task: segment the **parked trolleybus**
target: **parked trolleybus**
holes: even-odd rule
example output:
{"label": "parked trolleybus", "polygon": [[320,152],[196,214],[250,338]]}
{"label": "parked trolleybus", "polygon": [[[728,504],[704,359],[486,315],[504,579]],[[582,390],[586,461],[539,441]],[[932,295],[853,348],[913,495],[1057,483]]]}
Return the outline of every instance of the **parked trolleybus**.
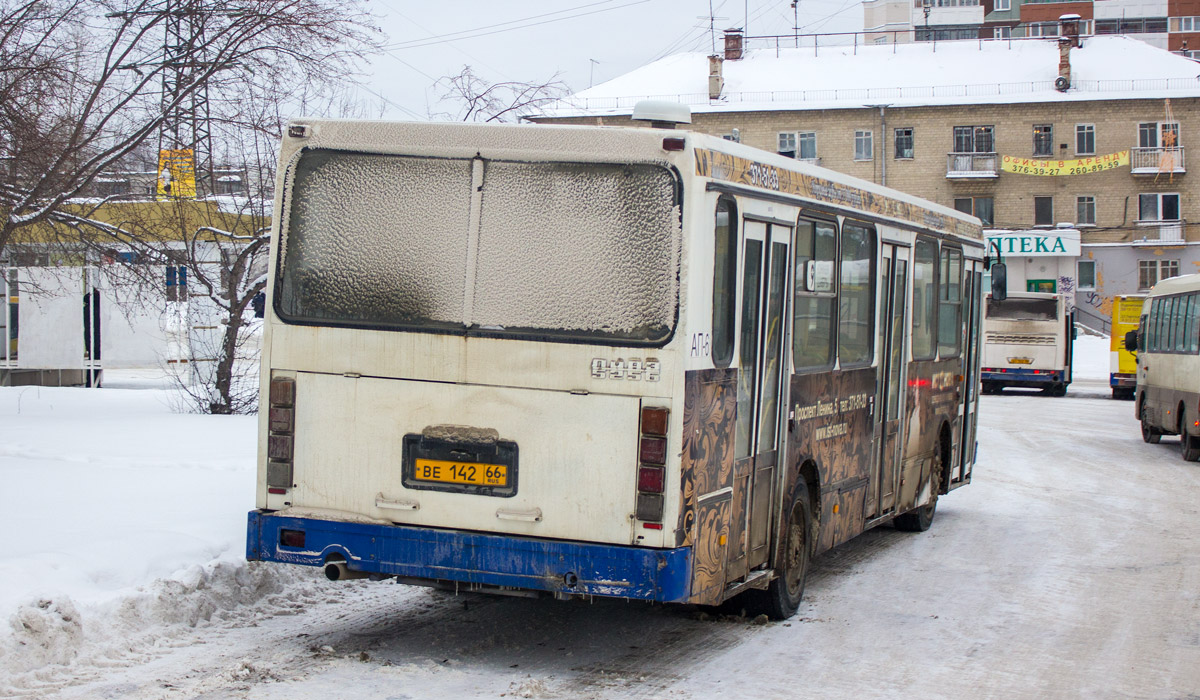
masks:
{"label": "parked trolleybus", "polygon": [[1145,299],[1138,329],[1126,335],[1126,346],[1135,352],[1137,360],[1136,415],[1140,420],[1143,439],[1149,443],[1158,443],[1162,435],[1179,435],[1182,458],[1188,461],[1200,460],[1200,275],[1194,274],[1160,281]]}
{"label": "parked trolleybus", "polygon": [[940,495],[969,482],[974,461],[983,240],[977,219],[873,184],[715,137],[664,129],[321,121],[292,122],[282,143],[263,354],[257,508],[249,514],[247,558],[323,567],[330,578],[374,576],[462,590],[717,604],[745,592],[745,606],[783,619],[798,608],[809,558],[888,520],[904,531],[928,529]]}
{"label": "parked trolleybus", "polygon": [[1074,315],[1067,307],[1067,297],[1062,294],[1027,292],[1011,292],[1003,301],[987,296],[983,320],[982,385],[984,393],[999,393],[1006,387],[1038,388],[1053,396],[1064,396],[1072,378],[1073,343],[1075,338]]}
{"label": "parked trolleybus", "polygon": [[1110,362],[1110,385],[1114,399],[1134,399],[1137,382],[1137,361],[1135,355],[1125,346],[1125,338],[1128,332],[1138,327],[1145,295],[1118,295],[1113,297],[1111,313]]}

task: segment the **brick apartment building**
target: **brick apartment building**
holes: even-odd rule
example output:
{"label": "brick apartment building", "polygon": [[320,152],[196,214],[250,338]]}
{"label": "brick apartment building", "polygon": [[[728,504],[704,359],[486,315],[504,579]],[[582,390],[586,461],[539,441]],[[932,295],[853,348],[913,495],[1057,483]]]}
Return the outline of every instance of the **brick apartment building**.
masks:
{"label": "brick apartment building", "polygon": [[1123,35],[1193,58],[1200,58],[1200,0],[867,0],[863,3],[865,36],[868,43],[901,43],[913,41],[936,41],[981,38],[1053,37],[1059,34],[1059,18],[1066,13],[1080,16],[1080,32],[1085,35]]}
{"label": "brick apartment building", "polygon": [[1112,296],[1144,290],[1168,276],[1200,271],[1200,192],[1184,158],[1200,127],[1200,64],[1125,37],[1084,37],[1077,47],[1069,40],[1041,39],[793,49],[741,50],[741,36],[731,36],[724,56],[680,55],[669,57],[554,104],[533,122],[629,124],[633,104],[646,98],[684,102],[692,108],[692,128],[805,160],[973,213],[983,220],[989,236],[1007,247],[1011,288],[1075,292],[1080,318],[1094,327],[1105,329]]}

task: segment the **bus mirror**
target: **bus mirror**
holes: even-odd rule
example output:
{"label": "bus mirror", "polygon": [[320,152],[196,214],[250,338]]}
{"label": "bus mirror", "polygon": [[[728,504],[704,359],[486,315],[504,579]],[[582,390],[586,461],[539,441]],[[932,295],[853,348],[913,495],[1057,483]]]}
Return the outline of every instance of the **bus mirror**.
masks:
{"label": "bus mirror", "polygon": [[1127,332],[1125,336],[1125,349],[1130,352],[1136,352],[1138,348],[1138,331],[1135,329]]}
{"label": "bus mirror", "polygon": [[1006,263],[1001,262],[994,262],[991,267],[991,296],[994,301],[1004,301],[1007,297]]}

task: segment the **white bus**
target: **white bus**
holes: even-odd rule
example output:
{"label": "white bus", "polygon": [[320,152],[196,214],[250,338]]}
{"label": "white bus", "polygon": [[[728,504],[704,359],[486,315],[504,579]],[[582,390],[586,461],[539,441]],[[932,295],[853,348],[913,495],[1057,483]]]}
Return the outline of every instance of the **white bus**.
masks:
{"label": "white bus", "polygon": [[998,300],[989,295],[986,300],[983,323],[982,384],[984,393],[999,393],[1006,387],[1039,388],[1051,396],[1064,396],[1072,379],[1073,346],[1075,335],[1074,316],[1067,307],[1067,297],[1062,294],[1026,292],[1010,292],[1005,300]]}
{"label": "white bus", "polygon": [[247,558],[322,567],[330,578],[374,576],[459,590],[717,604],[744,592],[746,608],[786,618],[798,607],[809,559],[882,522],[913,531],[929,528],[939,495],[969,482],[974,461],[983,240],[977,219],[858,179],[714,137],[664,129],[315,121],[293,122],[282,144],[263,353],[257,508],[249,514]]}
{"label": "white bus", "polygon": [[1125,345],[1137,355],[1137,377],[1135,403],[1136,417],[1140,420],[1143,439],[1149,443],[1157,443],[1163,434],[1180,436],[1181,456],[1188,461],[1200,460],[1200,273],[1162,280],[1151,291],[1143,303],[1138,330],[1127,333]]}

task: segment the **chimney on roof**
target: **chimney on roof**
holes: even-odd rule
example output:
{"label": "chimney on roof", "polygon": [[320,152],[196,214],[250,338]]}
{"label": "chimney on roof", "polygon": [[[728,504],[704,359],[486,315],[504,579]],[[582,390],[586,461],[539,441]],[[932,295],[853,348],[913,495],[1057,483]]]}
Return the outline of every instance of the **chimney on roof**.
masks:
{"label": "chimney on roof", "polygon": [[1077,14],[1065,14],[1059,17],[1059,34],[1058,45],[1060,58],[1059,63],[1059,74],[1054,83],[1057,90],[1064,92],[1070,88],[1071,80],[1070,49],[1079,46],[1079,24],[1081,17]]}
{"label": "chimney on roof", "polygon": [[739,28],[726,29],[724,35],[724,56],[725,60],[740,60],[743,56],[743,30]]}
{"label": "chimney on roof", "polygon": [[723,58],[718,55],[710,55],[709,60],[708,93],[710,100],[715,100],[720,98],[723,88]]}

